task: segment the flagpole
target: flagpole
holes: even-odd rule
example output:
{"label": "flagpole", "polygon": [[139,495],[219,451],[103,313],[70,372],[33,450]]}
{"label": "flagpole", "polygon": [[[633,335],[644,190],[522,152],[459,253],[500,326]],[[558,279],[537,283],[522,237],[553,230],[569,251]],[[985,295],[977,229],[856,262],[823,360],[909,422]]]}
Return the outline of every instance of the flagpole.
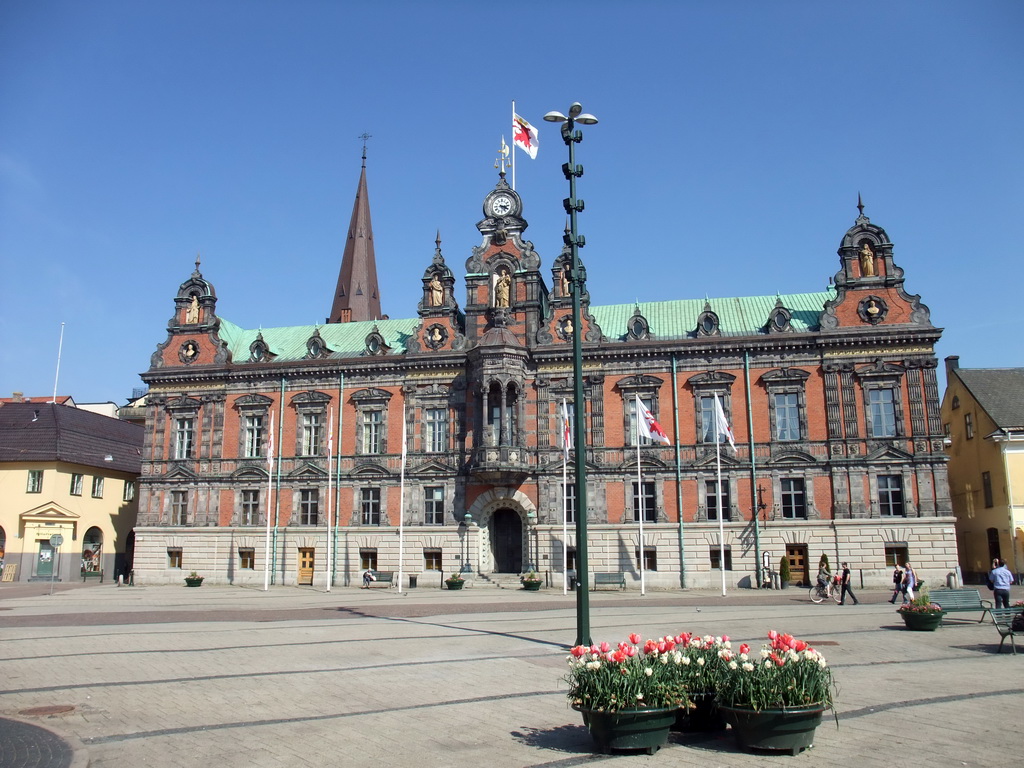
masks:
{"label": "flagpole", "polygon": [[402,449],[401,458],[400,481],[399,528],[399,567],[398,592],[401,594],[403,582],[404,566],[404,498],[405,475],[407,447],[406,444],[406,405],[403,401],[402,422]]}
{"label": "flagpole", "polygon": [[515,99],[512,100],[513,134],[512,161],[511,169],[512,171],[512,183],[511,185],[513,192],[516,187],[516,174],[515,141],[515,125],[516,123],[515,118],[516,114],[515,107]]}
{"label": "flagpole", "polygon": [[328,565],[326,577],[326,592],[331,591],[334,568],[334,553],[331,540],[332,526],[332,519],[331,492],[332,488],[331,475],[333,444],[333,408],[329,408],[327,420],[328,430],[327,492],[327,555]]}
{"label": "flagpole", "polygon": [[642,484],[640,444],[640,431],[639,422],[643,416],[641,412],[642,405],[638,395],[636,395],[636,443],[637,465],[637,494],[639,506],[639,558],[641,595],[645,596],[644,539],[644,531],[643,526],[645,513],[644,504],[644,496]]}
{"label": "flagpole", "polygon": [[722,578],[722,596],[726,597],[726,579],[724,549],[724,527],[722,503],[722,483],[720,457],[720,449],[722,430],[719,420],[720,404],[716,393],[715,425],[716,465],[717,485],[716,500],[720,539],[720,567]]}
{"label": "flagpole", "polygon": [[273,461],[273,442],[274,412],[271,410],[271,420],[269,433],[270,439],[267,450],[268,484],[267,488],[266,521],[265,564],[264,592],[269,590],[270,572],[271,512],[271,508],[273,475],[272,471]]}

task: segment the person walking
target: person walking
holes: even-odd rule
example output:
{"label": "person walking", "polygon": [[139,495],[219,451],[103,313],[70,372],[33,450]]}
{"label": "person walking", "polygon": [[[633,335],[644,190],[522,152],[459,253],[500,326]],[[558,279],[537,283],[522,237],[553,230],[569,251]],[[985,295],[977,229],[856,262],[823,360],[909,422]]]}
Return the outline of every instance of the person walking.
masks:
{"label": "person walking", "polygon": [[1010,608],[1009,603],[1010,587],[1014,580],[1013,576],[1005,564],[1000,559],[996,558],[992,563],[993,567],[989,574],[989,582],[995,598],[995,608]]}
{"label": "person walking", "polygon": [[893,586],[893,592],[890,600],[890,604],[894,604],[896,599],[902,592],[903,573],[897,562],[894,567],[894,570],[892,578]]}
{"label": "person walking", "polygon": [[908,561],[905,566],[902,585],[903,597],[903,604],[914,600],[914,589],[917,584],[916,575]]}
{"label": "person walking", "polygon": [[858,605],[859,601],[852,590],[852,576],[851,571],[847,562],[842,562],[841,591],[841,596],[839,605],[844,605],[848,593],[853,601],[854,605]]}

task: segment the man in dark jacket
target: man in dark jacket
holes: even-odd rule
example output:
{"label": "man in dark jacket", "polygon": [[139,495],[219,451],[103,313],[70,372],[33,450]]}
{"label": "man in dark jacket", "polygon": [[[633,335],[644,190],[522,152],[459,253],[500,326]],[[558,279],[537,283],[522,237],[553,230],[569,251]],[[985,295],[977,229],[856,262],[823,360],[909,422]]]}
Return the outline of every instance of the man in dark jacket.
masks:
{"label": "man in dark jacket", "polygon": [[841,593],[840,605],[844,605],[848,593],[856,606],[859,602],[852,589],[852,574],[847,562],[842,562]]}

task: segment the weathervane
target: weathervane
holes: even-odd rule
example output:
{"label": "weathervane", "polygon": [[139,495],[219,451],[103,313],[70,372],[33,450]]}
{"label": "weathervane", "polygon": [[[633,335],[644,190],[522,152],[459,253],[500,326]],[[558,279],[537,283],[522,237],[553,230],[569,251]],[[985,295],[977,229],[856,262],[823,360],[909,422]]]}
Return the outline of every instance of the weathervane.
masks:
{"label": "weathervane", "polygon": [[365,132],[356,138],[358,138],[363,140],[363,150],[362,157],[364,168],[365,166],[366,155],[367,145],[367,140],[372,137],[369,133]]}
{"label": "weathervane", "polygon": [[506,167],[509,163],[509,156],[510,150],[504,139],[502,135],[501,148],[499,152],[499,156],[496,160],[494,166],[495,168],[500,170],[500,174],[501,178],[504,178],[506,174]]}

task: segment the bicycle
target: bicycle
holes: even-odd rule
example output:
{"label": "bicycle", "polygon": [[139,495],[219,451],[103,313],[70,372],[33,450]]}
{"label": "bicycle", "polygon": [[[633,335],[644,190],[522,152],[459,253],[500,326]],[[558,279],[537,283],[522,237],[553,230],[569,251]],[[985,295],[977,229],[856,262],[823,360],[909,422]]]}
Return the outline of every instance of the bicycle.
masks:
{"label": "bicycle", "polygon": [[824,586],[819,584],[813,587],[809,591],[809,597],[812,602],[816,604],[820,604],[825,600],[830,598],[839,604],[841,599],[841,590],[834,584],[831,581]]}

